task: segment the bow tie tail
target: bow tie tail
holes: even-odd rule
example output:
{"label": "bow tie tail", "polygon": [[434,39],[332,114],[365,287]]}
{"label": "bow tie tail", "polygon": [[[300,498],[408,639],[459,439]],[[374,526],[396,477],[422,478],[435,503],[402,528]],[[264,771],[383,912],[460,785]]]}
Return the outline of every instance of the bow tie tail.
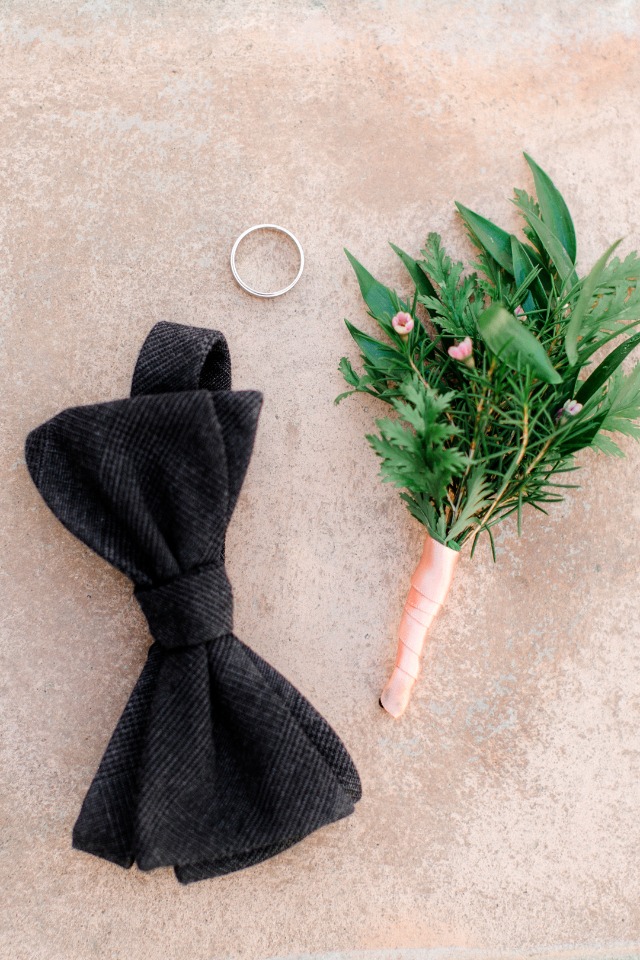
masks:
{"label": "bow tie tail", "polygon": [[152,714],[152,705],[163,654],[156,643],[150,649],[146,662],[108,744],[100,764],[84,800],[73,830],[72,843],[74,848],[101,857],[126,868],[131,867],[135,861],[135,823],[146,740]]}

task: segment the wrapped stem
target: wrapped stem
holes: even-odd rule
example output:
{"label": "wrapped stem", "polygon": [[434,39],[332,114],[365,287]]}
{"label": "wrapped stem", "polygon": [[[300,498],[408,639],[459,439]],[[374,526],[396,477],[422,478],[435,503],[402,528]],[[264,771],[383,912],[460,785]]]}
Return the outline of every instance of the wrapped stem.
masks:
{"label": "wrapped stem", "polygon": [[427,536],[420,561],[411,578],[411,585],[400,624],[398,649],[394,670],[380,698],[380,705],[396,719],[403,714],[409,702],[413,686],[419,674],[421,658],[431,624],[446,599],[453,577],[459,553]]}

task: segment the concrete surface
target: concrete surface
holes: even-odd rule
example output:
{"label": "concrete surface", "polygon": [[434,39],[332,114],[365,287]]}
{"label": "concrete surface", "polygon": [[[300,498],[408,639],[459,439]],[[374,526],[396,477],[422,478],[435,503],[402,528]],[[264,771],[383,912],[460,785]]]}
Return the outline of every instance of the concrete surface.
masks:
{"label": "concrete surface", "polygon": [[[553,175],[575,213],[583,268],[621,234],[628,248],[640,245],[639,5],[631,0],[387,1],[296,0],[87,0],[1,0],[0,10],[2,234],[0,282],[3,339],[2,558],[4,957],[14,960],[196,960],[338,955],[375,958],[640,957],[638,476],[640,449],[629,440],[625,462],[584,456],[583,490],[546,518],[528,515],[521,541],[511,524],[499,531],[497,567],[485,549],[461,562],[448,608],[435,628],[424,675],[409,715],[395,723],[376,704],[394,654],[394,633],[422,534],[393,491],[379,484],[375,459],[363,438],[379,409],[358,398],[333,407],[341,383],[336,361],[352,348],[341,318],[367,323],[343,244],[389,282],[403,282],[387,240],[416,253],[428,229],[442,230],[455,252],[469,251],[452,209],[455,198],[512,226],[511,187],[530,185],[523,148]],[[70,832],[86,788],[145,657],[148,636],[127,581],[68,535],[47,510],[27,476],[22,450],[27,431],[65,406],[124,396],[144,334],[160,318],[222,328],[231,342],[236,386],[263,389],[265,402],[254,459],[230,533],[228,564],[235,588],[238,634],[300,687],[345,738],[363,777],[364,797],[354,817],[317,834],[278,858],[240,874],[181,889],[170,872],[128,872],[70,849]],[[283,223],[299,234],[308,266],[296,290],[275,303],[254,300],[236,287],[227,268],[230,245],[242,229],[259,220]]]}

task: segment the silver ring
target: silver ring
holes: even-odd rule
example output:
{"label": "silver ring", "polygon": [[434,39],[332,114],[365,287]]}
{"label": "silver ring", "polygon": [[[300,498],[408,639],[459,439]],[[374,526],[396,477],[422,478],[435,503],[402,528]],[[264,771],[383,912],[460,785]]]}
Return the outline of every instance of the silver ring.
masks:
{"label": "silver ring", "polygon": [[[249,228],[238,237],[233,246],[231,253],[230,262],[232,273],[237,283],[246,291],[255,296],[263,298],[271,298],[279,296],[291,290],[301,277],[304,267],[304,254],[300,243],[293,233],[283,227],[272,224],[260,224]],[[240,278],[238,273],[235,260],[238,246],[245,237],[258,230],[272,230],[285,234],[294,242],[299,252],[300,262],[298,273],[292,282],[282,289],[272,292],[259,291],[253,288]]]}

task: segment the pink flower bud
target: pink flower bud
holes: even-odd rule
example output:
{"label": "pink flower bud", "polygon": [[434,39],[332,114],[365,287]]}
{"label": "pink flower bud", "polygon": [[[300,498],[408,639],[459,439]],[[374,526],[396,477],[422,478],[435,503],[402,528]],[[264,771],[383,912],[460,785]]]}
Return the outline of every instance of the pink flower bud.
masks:
{"label": "pink flower bud", "polygon": [[398,335],[405,338],[410,333],[414,326],[414,321],[410,314],[405,312],[398,312],[391,320],[393,328]]}
{"label": "pink flower bud", "polygon": [[571,399],[566,401],[562,407],[558,411],[556,415],[556,420],[562,420],[563,418],[577,415],[583,409],[583,405],[574,399]]}
{"label": "pink flower bud", "polygon": [[525,312],[522,306],[518,305],[515,309],[514,311],[514,315],[517,316],[525,316]]}
{"label": "pink flower bud", "polygon": [[467,335],[462,342],[454,346],[448,348],[448,354],[453,358],[465,362],[472,358],[473,347],[471,338]]}

